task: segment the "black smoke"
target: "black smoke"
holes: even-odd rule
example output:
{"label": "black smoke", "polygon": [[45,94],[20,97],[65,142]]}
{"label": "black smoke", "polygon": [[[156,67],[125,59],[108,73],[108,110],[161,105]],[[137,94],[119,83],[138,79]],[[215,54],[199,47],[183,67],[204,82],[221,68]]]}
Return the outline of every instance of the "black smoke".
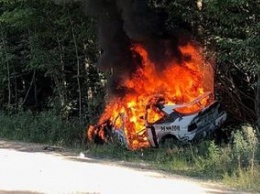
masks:
{"label": "black smoke", "polygon": [[98,18],[98,37],[101,54],[98,63],[99,68],[105,70],[113,69],[113,73],[110,88],[110,94],[123,96],[125,92],[125,88],[120,87],[121,81],[129,77],[142,63],[139,55],[134,55],[131,49],[132,44],[140,43],[145,47],[148,52],[149,58],[157,65],[156,67],[159,73],[163,69],[169,60],[174,60],[180,63],[184,58],[178,48],[178,44],[186,44],[187,37],[182,35],[182,39],[177,32],[167,30],[167,15],[164,10],[151,8],[148,4],[148,0],[85,0],[86,13]]}

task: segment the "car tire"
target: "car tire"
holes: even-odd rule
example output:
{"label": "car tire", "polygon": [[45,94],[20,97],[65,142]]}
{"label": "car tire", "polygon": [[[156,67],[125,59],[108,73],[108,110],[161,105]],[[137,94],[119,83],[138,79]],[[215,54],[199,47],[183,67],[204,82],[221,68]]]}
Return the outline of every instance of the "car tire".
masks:
{"label": "car tire", "polygon": [[175,136],[171,135],[167,135],[163,137],[162,136],[160,143],[160,145],[158,146],[165,148],[172,148],[170,149],[178,148],[179,144],[179,142],[177,138]]}

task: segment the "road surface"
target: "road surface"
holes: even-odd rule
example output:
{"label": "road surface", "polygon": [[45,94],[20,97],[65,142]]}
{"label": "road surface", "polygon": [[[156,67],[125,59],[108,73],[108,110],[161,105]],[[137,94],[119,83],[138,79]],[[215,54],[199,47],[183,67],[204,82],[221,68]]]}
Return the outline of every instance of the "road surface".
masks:
{"label": "road surface", "polygon": [[144,168],[135,168],[123,165],[122,161],[113,162],[88,158],[83,155],[77,155],[71,152],[67,152],[61,149],[54,149],[41,145],[0,140],[0,194],[6,194],[13,193],[17,194],[24,193],[51,193],[55,194],[62,193],[113,194],[171,194],[178,193],[201,194],[205,193],[214,194],[218,194],[225,193],[229,194],[240,192],[215,184],[192,179],[176,175],[165,174],[165,173]]}

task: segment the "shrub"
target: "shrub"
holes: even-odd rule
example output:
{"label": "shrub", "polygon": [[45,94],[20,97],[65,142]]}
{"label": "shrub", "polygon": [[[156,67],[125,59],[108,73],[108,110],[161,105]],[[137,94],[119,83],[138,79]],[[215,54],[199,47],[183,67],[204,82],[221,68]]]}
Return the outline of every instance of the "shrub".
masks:
{"label": "shrub", "polygon": [[254,130],[252,126],[248,125],[244,125],[246,126],[242,126],[242,129],[237,131],[233,134],[233,152],[234,164],[237,165],[239,171],[240,170],[249,168],[252,176],[254,173],[254,168],[256,161],[256,154],[258,150],[258,141],[255,130]]}
{"label": "shrub", "polygon": [[11,114],[9,115],[3,112],[0,112],[0,137],[5,138],[32,142],[39,143],[46,143],[64,145],[76,146],[81,144],[83,137],[83,128],[78,120],[79,119],[63,120],[52,111],[48,111],[34,114],[30,111],[25,112],[20,112],[16,114]]}

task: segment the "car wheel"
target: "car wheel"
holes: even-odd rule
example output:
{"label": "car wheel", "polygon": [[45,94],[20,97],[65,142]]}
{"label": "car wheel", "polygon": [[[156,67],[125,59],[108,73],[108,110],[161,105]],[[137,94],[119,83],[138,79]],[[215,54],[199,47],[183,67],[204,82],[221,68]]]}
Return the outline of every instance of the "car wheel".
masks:
{"label": "car wheel", "polygon": [[168,135],[162,138],[160,143],[160,147],[167,148],[172,148],[170,149],[178,148],[180,143],[179,142],[177,138],[174,136],[172,135]]}

